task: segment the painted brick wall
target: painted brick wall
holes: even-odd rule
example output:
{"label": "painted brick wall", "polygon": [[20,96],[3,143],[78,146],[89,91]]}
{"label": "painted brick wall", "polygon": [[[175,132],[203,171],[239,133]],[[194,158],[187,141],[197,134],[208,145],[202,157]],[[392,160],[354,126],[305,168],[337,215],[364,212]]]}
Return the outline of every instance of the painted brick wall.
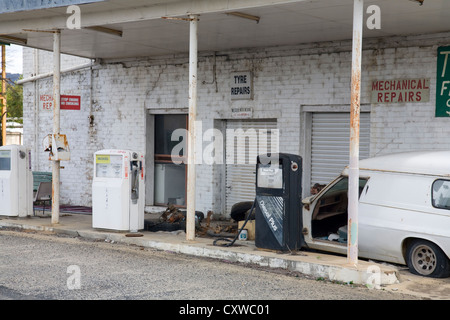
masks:
{"label": "painted brick wall", "polygon": [[[349,105],[350,93],[351,41],[326,43],[301,45],[294,47],[261,48],[217,53],[217,57],[201,55],[199,63],[198,86],[198,120],[202,121],[203,130],[217,126],[218,119],[231,119],[231,107],[253,107],[253,117],[261,119],[277,118],[280,132],[280,151],[301,154],[303,149],[300,121],[300,106]],[[187,57],[155,60],[137,60],[106,63],[87,70],[62,75],[62,93],[72,93],[82,95],[82,111],[63,111],[61,117],[61,132],[68,135],[72,153],[72,161],[63,164],[61,196],[62,202],[87,205],[91,204],[92,160],[94,151],[104,148],[127,148],[145,152],[146,138],[146,117],[148,112],[159,113],[168,110],[188,110],[188,70]],[[450,132],[449,119],[434,118],[436,67],[436,53],[438,45],[448,44],[450,38],[449,34],[430,36],[400,37],[380,40],[369,40],[364,44],[362,75],[362,104],[370,104],[371,81],[404,78],[430,77],[430,103],[415,103],[372,105],[371,122],[371,155],[401,151],[427,149],[450,149],[450,142],[444,139]],[[197,166],[197,210],[220,212],[224,200],[223,195],[223,165],[212,166],[203,164]],[[253,72],[254,100],[230,101],[230,72],[244,70]],[[25,118],[25,144],[34,145],[34,83],[27,83],[24,88]],[[51,112],[38,112],[38,142],[44,135],[51,132]],[[38,159],[33,159],[33,170],[42,170],[50,166],[45,154],[39,148]],[[33,69],[32,50],[24,50],[24,65],[25,75],[31,74]],[[39,92],[51,92],[51,79],[45,79],[38,82]],[[94,116],[94,125],[89,125],[89,116]]]}

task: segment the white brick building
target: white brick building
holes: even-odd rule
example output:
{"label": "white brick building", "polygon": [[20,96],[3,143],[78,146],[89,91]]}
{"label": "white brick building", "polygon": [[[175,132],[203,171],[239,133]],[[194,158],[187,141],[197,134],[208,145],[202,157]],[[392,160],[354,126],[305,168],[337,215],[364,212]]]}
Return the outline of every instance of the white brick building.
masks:
{"label": "white brick building", "polygon": [[[40,7],[31,8],[42,15],[30,20],[20,20],[20,13],[6,13],[0,28],[15,41],[24,41],[30,49],[24,49],[24,143],[33,149],[33,170],[49,171],[51,164],[41,145],[45,136],[52,132],[52,113],[40,99],[52,93],[52,77],[28,82],[26,78],[52,71],[52,53],[30,48],[53,50],[49,36],[34,32],[23,33],[24,29],[61,29],[62,52],[86,58],[64,56],[61,70],[92,61],[92,66],[61,74],[61,94],[80,97],[80,110],[61,110],[61,133],[67,135],[71,150],[71,161],[61,163],[61,203],[90,205],[94,152],[104,148],[134,149],[146,154],[146,205],[171,202],[183,204],[183,167],[174,167],[167,163],[167,146],[173,144],[167,136],[171,125],[182,124],[188,113],[188,25],[187,21],[160,19],[167,17],[185,19],[190,13],[199,14],[199,44],[197,120],[201,121],[203,134],[213,127],[226,134],[226,129],[279,129],[279,152],[299,154],[303,159],[303,195],[308,195],[311,184],[329,182],[348,162],[350,91],[352,52],[352,0],[321,0],[189,1],[131,0],[126,2],[115,0],[77,1],[83,15],[81,30],[67,30],[64,7],[46,11]],[[437,89],[437,83],[444,78],[438,50],[450,45],[450,20],[442,14],[450,5],[446,0],[437,0],[420,6],[412,1],[396,1],[374,0],[369,3],[381,7],[381,30],[364,29],[361,93],[361,158],[399,151],[450,148],[450,143],[443,138],[450,132],[446,117],[436,116],[438,94],[446,93],[444,84]],[[254,166],[211,165],[203,163],[196,166],[196,210],[227,214],[233,202],[251,199],[254,186]],[[238,74],[251,75],[251,99],[232,100],[232,78]],[[171,174],[178,179],[177,183],[163,182]],[[226,155],[230,142],[225,139],[222,152]],[[209,137],[204,137],[203,148],[211,144]],[[235,17],[236,12],[245,13],[247,18]],[[99,36],[106,30],[112,34]],[[244,111],[237,120],[238,110]]]}
{"label": "white brick building", "polygon": [[[334,117],[349,112],[350,86],[351,41],[339,41],[316,44],[258,49],[233,50],[201,55],[199,62],[198,119],[202,121],[203,130],[214,127],[224,131],[227,122],[234,121],[231,108],[250,107],[253,113],[245,121],[258,120],[275,121],[280,133],[280,152],[300,154],[304,160],[304,195],[308,194],[310,185],[318,181],[311,180],[311,159],[314,148],[311,144],[313,118],[330,113]],[[187,57],[163,57],[157,60],[144,59],[130,59],[120,62],[105,62],[100,65],[63,74],[61,93],[81,95],[81,110],[63,110],[61,116],[61,128],[70,141],[72,160],[64,165],[61,191],[63,203],[90,205],[93,162],[93,152],[105,148],[128,148],[144,152],[147,157],[146,189],[153,191],[154,149],[154,114],[187,114]],[[362,74],[362,111],[370,115],[370,135],[363,146],[371,156],[392,152],[427,149],[449,149],[450,143],[444,137],[450,133],[446,118],[435,118],[436,63],[437,47],[450,43],[450,34],[443,33],[427,36],[397,37],[369,40],[364,44]],[[430,97],[427,103],[371,104],[371,87],[374,80],[423,78],[430,79]],[[197,165],[197,198],[198,210],[226,213],[227,194],[224,165]],[[34,170],[49,170],[50,164],[39,143],[47,133],[51,132],[52,110],[41,110],[35,115],[36,88],[33,81],[24,84],[25,120],[25,145],[33,145],[35,122],[37,117],[37,147],[33,165]],[[253,76],[254,99],[231,101],[230,96],[230,75],[235,71],[249,70]],[[34,71],[32,48],[24,51],[25,79]],[[38,94],[51,93],[52,87],[51,77],[38,81]],[[86,62],[66,59],[67,66]],[[153,205],[153,194],[148,194],[147,205]],[[40,52],[41,61],[50,53]],[[44,63],[43,68],[52,68]],[[334,151],[330,149],[331,159]]]}

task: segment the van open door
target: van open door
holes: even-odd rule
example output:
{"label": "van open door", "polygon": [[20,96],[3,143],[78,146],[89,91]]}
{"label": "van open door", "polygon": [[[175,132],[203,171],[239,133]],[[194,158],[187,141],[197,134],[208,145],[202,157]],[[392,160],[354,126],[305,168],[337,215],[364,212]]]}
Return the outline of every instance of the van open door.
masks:
{"label": "van open door", "polygon": [[[316,195],[306,198],[302,201],[303,205],[303,222],[304,226],[303,233],[308,247],[315,249],[329,251],[337,253],[345,254],[347,249],[347,228],[348,214],[347,210],[348,204],[348,199],[347,195],[348,189],[348,177],[342,175],[335,179]],[[367,178],[360,178],[360,190],[361,192],[367,182]]]}

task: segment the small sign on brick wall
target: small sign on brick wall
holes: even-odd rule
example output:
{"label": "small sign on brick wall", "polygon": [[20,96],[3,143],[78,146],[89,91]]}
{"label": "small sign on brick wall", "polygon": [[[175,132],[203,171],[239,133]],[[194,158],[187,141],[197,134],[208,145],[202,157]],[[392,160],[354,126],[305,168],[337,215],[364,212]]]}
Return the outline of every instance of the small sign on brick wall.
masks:
{"label": "small sign on brick wall", "polygon": [[80,110],[80,102],[81,98],[80,96],[70,95],[61,95],[60,106],[61,109],[64,110]]}
{"label": "small sign on brick wall", "polygon": [[232,118],[241,119],[245,119],[252,118],[253,112],[253,108],[247,107],[243,107],[241,108],[232,108]]}

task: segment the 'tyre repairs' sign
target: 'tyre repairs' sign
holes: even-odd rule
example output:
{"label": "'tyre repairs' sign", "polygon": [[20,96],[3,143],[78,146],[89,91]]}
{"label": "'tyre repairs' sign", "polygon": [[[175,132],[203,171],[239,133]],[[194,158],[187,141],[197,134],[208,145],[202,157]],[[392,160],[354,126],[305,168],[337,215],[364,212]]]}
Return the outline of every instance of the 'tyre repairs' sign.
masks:
{"label": "'tyre repairs' sign", "polygon": [[231,73],[231,100],[246,99],[253,99],[252,73],[248,71],[246,72],[237,72]]}

